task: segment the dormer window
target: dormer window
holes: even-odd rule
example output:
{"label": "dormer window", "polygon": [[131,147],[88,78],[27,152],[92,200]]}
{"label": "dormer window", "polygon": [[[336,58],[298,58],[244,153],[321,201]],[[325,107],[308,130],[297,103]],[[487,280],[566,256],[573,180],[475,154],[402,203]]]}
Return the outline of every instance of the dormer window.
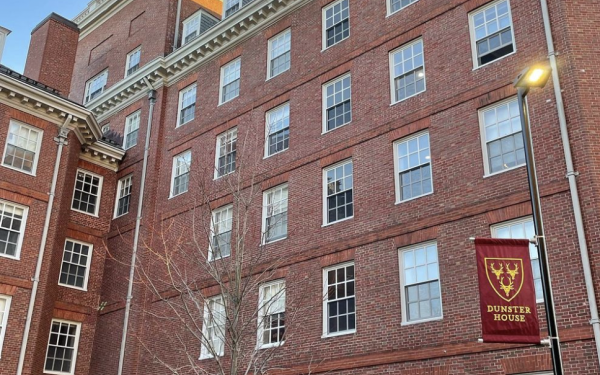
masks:
{"label": "dormer window", "polygon": [[236,12],[244,6],[245,6],[253,1],[254,0],[225,0],[224,17],[228,17]]}
{"label": "dormer window", "polygon": [[188,43],[197,37],[200,33],[201,16],[201,12],[197,12],[197,13],[185,20],[183,24],[183,35],[182,46]]}
{"label": "dormer window", "polygon": [[84,104],[94,99],[102,94],[106,86],[107,82],[108,74],[108,69],[99,74],[88,81],[87,80],[85,92]]}
{"label": "dormer window", "polygon": [[126,77],[132,74],[138,70],[140,66],[141,49],[141,45],[140,47],[138,47],[127,55],[126,72],[125,77]]}

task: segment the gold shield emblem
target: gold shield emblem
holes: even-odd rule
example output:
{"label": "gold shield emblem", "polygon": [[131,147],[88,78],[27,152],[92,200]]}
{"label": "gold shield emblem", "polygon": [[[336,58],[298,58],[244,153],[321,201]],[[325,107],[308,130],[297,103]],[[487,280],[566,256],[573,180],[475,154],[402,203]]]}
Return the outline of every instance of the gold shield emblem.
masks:
{"label": "gold shield emblem", "polygon": [[520,292],[522,288],[524,280],[524,269],[522,259],[510,258],[485,258],[486,275],[490,284],[498,296],[507,302],[511,302]]}

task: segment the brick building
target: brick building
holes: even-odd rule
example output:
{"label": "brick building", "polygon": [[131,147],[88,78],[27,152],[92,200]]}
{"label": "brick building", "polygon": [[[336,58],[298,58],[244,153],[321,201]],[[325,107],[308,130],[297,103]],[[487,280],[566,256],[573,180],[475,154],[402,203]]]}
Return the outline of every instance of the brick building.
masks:
{"label": "brick building", "polygon": [[[4,142],[0,188],[0,374],[149,374],[217,372],[232,363],[232,338],[218,333],[231,324],[227,292],[235,277],[217,284],[211,272],[232,271],[241,249],[245,250],[243,280],[254,280],[239,316],[252,329],[239,344],[254,355],[269,355],[268,369],[277,374],[548,374],[553,371],[548,347],[482,343],[474,246],[469,237],[531,238],[533,231],[519,117],[512,80],[524,68],[543,61],[557,67],[556,74],[544,89],[530,92],[528,101],[561,346],[566,374],[600,374],[600,331],[595,304],[599,283],[598,199],[600,184],[596,142],[598,59],[593,42],[600,37],[600,4],[551,0],[224,0],[94,0],[73,22],[52,14],[34,30],[24,76],[0,69],[0,140]],[[546,333],[537,255],[531,251],[543,337]],[[173,301],[201,302],[183,318],[174,314]],[[14,139],[26,137],[28,146],[17,156]]]}

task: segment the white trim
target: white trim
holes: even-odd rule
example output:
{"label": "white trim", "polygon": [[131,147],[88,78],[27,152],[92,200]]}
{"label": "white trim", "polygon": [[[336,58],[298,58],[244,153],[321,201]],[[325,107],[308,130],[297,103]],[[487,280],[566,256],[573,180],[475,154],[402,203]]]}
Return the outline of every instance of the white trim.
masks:
{"label": "white trim", "polygon": [[[357,299],[356,266],[354,260],[349,261],[329,266],[322,269],[322,302],[322,334],[321,338],[325,338],[341,336],[351,334],[355,334],[357,330],[358,322],[356,318],[358,316]],[[351,265],[354,266],[354,280],[355,318],[355,328],[350,330],[340,331],[333,333],[328,333],[328,316],[327,312],[328,294],[328,279],[327,275],[328,271],[347,267]]]}
{"label": "white trim", "polygon": [[[428,129],[427,129],[402,138],[397,140],[393,142],[394,173],[395,187],[395,204],[397,205],[403,203],[426,196],[434,193],[433,178],[433,166],[431,154],[431,137]],[[431,173],[431,192],[426,193],[403,200],[400,199],[401,194],[400,193],[399,159],[398,148],[397,146],[401,143],[404,143],[423,135],[428,133],[429,137],[429,153],[430,157],[429,162]]]}
{"label": "white trim", "polygon": [[[216,180],[235,172],[237,167],[237,126],[229,129],[221,133],[216,136],[215,160],[214,167],[214,176],[213,180]],[[236,157],[234,161],[236,164],[236,168],[229,172],[219,176],[219,168],[218,161],[220,156],[220,148],[221,146],[220,141],[221,137],[225,137],[225,142],[227,142],[227,136],[229,132],[235,133],[236,153]]]}
{"label": "white trim", "polygon": [[133,185],[133,173],[131,173],[127,175],[118,180],[118,182],[116,194],[114,211],[113,215],[113,219],[123,216],[129,213],[129,210],[125,213],[118,215],[118,208],[120,196],[121,189],[123,185],[123,184],[126,180],[131,179],[130,190],[130,207],[131,205],[131,198]]}
{"label": "white trim", "polygon": [[[43,374],[54,374],[59,375],[68,374],[72,375],[75,373],[77,356],[78,356],[78,348],[81,331],[82,326],[82,322],[76,322],[60,319],[52,319],[46,347],[47,349],[44,361],[44,367]],[[45,370],[45,363],[47,360],[51,334],[52,334],[52,326],[55,322],[60,323],[64,323],[77,326],[77,331],[75,337],[75,342],[73,348],[73,355],[71,367],[71,371],[67,372],[51,371]]]}
{"label": "white trim", "polygon": [[[127,147],[128,138],[133,132],[137,130],[139,136],[139,131],[141,120],[141,109],[138,110],[125,117],[125,125],[123,143],[123,149],[126,150],[133,148],[137,145],[138,137],[136,136],[135,143]],[[137,128],[132,131],[127,132],[129,127],[129,130],[131,130],[131,121],[132,123],[136,117],[137,119]]]}
{"label": "white trim", "polygon": [[[271,37],[268,41],[267,58],[267,81],[281,74],[290,70],[291,68],[291,27]],[[271,64],[273,60],[272,53],[272,42],[276,39],[284,35],[285,34],[290,34],[289,39],[290,37],[290,46],[289,50],[284,53],[290,52],[290,67],[284,71],[282,71],[272,76],[271,75]],[[282,55],[276,56],[278,57]]]}
{"label": "white trim", "polygon": [[102,95],[106,89],[106,88],[108,81],[108,68],[107,68],[102,71],[88,80],[85,85],[85,89],[83,101],[82,101],[84,105],[94,100],[88,98],[90,88],[92,83],[97,79],[103,76],[104,75],[106,75],[104,85],[100,91],[100,93],[98,97],[102,96]]}
{"label": "white trim", "polygon": [[[226,321],[227,310],[226,311],[225,300],[222,294],[204,299],[204,310],[202,326],[201,347],[199,360],[210,359],[214,357],[206,347],[205,343],[207,336],[207,329],[208,319],[212,314],[213,318],[213,327],[214,325],[214,314],[209,311],[208,305],[210,301],[221,300],[225,316]],[[224,335],[221,339],[223,340],[223,351],[217,356],[223,356],[224,354],[225,344],[226,322],[222,328],[223,332],[220,332]],[[212,346],[212,343],[209,344]]]}
{"label": "white trim", "polygon": [[172,168],[171,173],[170,188],[169,199],[180,195],[186,193],[189,189],[189,178],[188,181],[188,188],[186,191],[178,193],[179,194],[174,194],[173,189],[174,189],[175,177],[179,177],[180,175],[175,176],[177,165],[177,159],[189,153],[190,157],[189,156],[190,161],[188,167],[188,174],[191,174],[191,168],[192,160],[191,149],[188,149],[178,154],[173,156],[172,161]]}
{"label": "white trim", "polygon": [[[195,82],[179,91],[178,100],[177,118],[176,123],[176,128],[177,128],[186,124],[194,120],[195,118],[195,108],[197,100],[197,83]],[[193,90],[195,91],[194,110],[194,117],[184,123],[180,123],[181,117],[181,113],[183,102],[183,98],[185,94],[192,91]]]}
{"label": "white trim", "polygon": [[[76,172],[76,179],[74,183],[73,195],[70,204],[70,210],[78,212],[91,216],[98,217],[99,207],[100,207],[102,191],[103,181],[103,176],[91,172],[84,169],[78,168]],[[98,190],[97,199],[95,207],[95,210],[93,214],[77,209],[73,208],[73,202],[75,195],[77,180],[78,174],[81,172],[92,176],[99,177]]]}
{"label": "white trim", "polygon": [[4,339],[6,335],[8,319],[12,297],[13,296],[4,295],[0,294],[0,299],[4,300],[5,302],[5,307],[3,313],[3,317],[1,321],[0,322],[0,357],[1,359],[2,350]]}
{"label": "white trim", "polygon": [[[259,287],[258,313],[257,326],[257,349],[264,349],[283,346],[285,342],[285,337],[283,341],[273,343],[265,344],[262,343],[262,337],[264,332],[263,323],[267,306],[269,301],[263,301],[264,297],[264,288],[283,283],[282,294],[283,294],[284,306],[283,313],[285,314],[287,287],[285,279],[279,279],[271,281],[261,284]],[[287,328],[284,321],[284,330]]]}
{"label": "white trim", "polygon": [[[402,317],[401,326],[417,324],[443,320],[444,315],[441,277],[440,270],[440,258],[437,240],[432,240],[410,245],[408,246],[398,248],[399,273],[400,281],[400,297],[401,313]],[[413,251],[419,248],[425,248],[431,245],[435,245],[437,257],[438,275],[437,281],[439,286],[440,296],[440,316],[416,320],[410,321],[408,319],[408,315],[406,291],[405,292],[406,284],[404,269],[404,261],[403,254],[407,251]]]}
{"label": "white trim", "polygon": [[19,233],[20,233],[16,249],[16,253],[14,257],[4,254],[0,254],[0,257],[15,260],[20,260],[20,256],[26,227],[27,220],[29,207],[18,204],[4,199],[0,199],[0,203],[7,204],[19,208],[23,210],[23,216],[21,222],[22,226]]}
{"label": "white trim", "polygon": [[[223,65],[220,69],[220,76],[219,93],[219,97],[218,106],[226,103],[231,101],[240,96],[241,88],[241,56],[238,57]],[[225,69],[231,65],[238,63],[239,60],[239,70],[238,74],[239,76],[237,80],[239,80],[239,86],[238,95],[230,99],[223,101],[223,91],[224,77]]]}
{"label": "white trim", "polygon": [[[425,64],[425,47],[422,35],[421,37],[418,38],[395,49],[389,52],[389,61],[390,83],[390,92],[391,106],[409,99],[420,94],[425,93],[427,89],[426,84],[427,81],[426,76],[427,76]],[[394,59],[395,54],[402,51],[407,48],[411,47],[420,42],[422,43],[422,56],[423,62],[422,66],[423,72],[424,90],[413,94],[402,99],[396,101],[395,84]],[[414,68],[411,72],[415,70]]]}
{"label": "white trim", "polygon": [[133,50],[127,54],[126,61],[124,77],[125,78],[132,74],[136,73],[134,72],[133,71],[131,74],[127,74],[130,68],[130,62],[131,58],[135,53],[140,52],[140,60],[138,63],[138,67],[136,71],[141,67],[141,45],[140,45]]}
{"label": "white trim", "polygon": [[[354,180],[355,173],[353,161],[352,157],[350,157],[341,161],[327,166],[322,169],[322,201],[323,219],[323,223],[322,227],[328,226],[337,223],[354,218],[356,197],[354,187],[355,187]],[[353,215],[334,221],[330,223],[328,222],[327,191],[327,172],[332,169],[346,164],[351,162],[352,166],[352,177]]]}
{"label": "white trim", "polygon": [[[88,284],[89,280],[89,274],[91,265],[91,261],[93,252],[93,244],[88,243],[72,239],[73,238],[66,238],[65,242],[63,246],[63,251],[62,253],[63,257],[60,263],[59,278],[58,285],[69,288],[83,291],[87,291]],[[64,260],[64,254],[66,250],[66,246],[67,242],[71,242],[71,243],[89,247],[89,250],[87,258],[87,262],[85,267],[85,271],[84,282],[83,287],[79,287],[59,282],[62,274],[62,268]],[[77,265],[81,266],[80,264]]]}
{"label": "white trim", "polygon": [[231,237],[230,240],[230,254],[216,258],[214,257],[213,252],[213,240],[215,236],[222,234],[220,226],[219,228],[219,232],[215,234],[215,215],[220,214],[227,213],[227,211],[231,210],[231,217],[230,219],[226,217],[225,220],[220,219],[219,223],[223,223],[225,221],[231,220],[231,227],[229,231],[233,236],[233,203],[219,207],[211,212],[210,230],[210,234],[208,250],[208,255],[207,259],[209,262],[212,261],[230,257],[232,252],[231,245]]}
{"label": "white trim", "polygon": [[[512,17],[512,9],[510,4],[510,0],[497,0],[492,2],[478,8],[468,13],[469,30],[472,55],[473,66],[473,70],[476,70],[480,68],[496,62],[516,53],[517,51],[514,28],[514,25]],[[476,42],[474,22],[474,15],[478,13],[483,12],[489,8],[496,6],[496,4],[503,1],[506,1],[508,6],[508,14],[511,26],[511,31],[513,48],[513,52],[510,53],[499,58],[484,64],[480,65],[478,64],[477,47]]]}
{"label": "white trim", "polygon": [[[266,159],[270,157],[281,153],[287,151],[290,147],[284,149],[280,151],[274,152],[273,154],[269,154],[269,144],[270,126],[270,122],[269,120],[270,114],[275,112],[283,107],[288,106],[288,113],[289,111],[288,121],[290,121],[291,115],[290,100],[284,103],[269,110],[265,112],[265,139],[264,154],[263,159]],[[289,124],[287,129],[289,130]]]}
{"label": "white trim", "polygon": [[391,0],[386,0],[386,18],[391,16],[401,11],[418,2],[418,0],[416,0],[405,6],[400,8],[397,10],[392,12],[391,9]]}
{"label": "white trim", "polygon": [[[322,86],[322,131],[321,135],[328,133],[340,128],[348,125],[352,123],[353,119],[352,112],[352,76],[350,71],[341,75],[326,82]],[[327,131],[327,87],[336,83],[350,77],[350,94],[351,116],[351,121]]]}
{"label": "white trim", "polygon": [[[181,37],[181,46],[185,45],[186,44],[190,42],[186,42],[186,37],[194,31],[188,33],[189,25],[194,19],[198,18],[198,25],[196,29],[195,28],[196,33],[197,33],[195,38],[194,39],[198,37],[200,35],[201,23],[202,9],[199,10],[191,15],[183,21],[183,25]],[[177,41],[174,42],[177,43]]]}
{"label": "white trim", "polygon": [[[286,189],[288,194],[286,198],[286,215],[289,211],[289,187],[288,182],[285,182],[269,189],[264,191],[263,192],[262,216],[261,225],[261,244],[265,245],[273,243],[287,238],[287,234],[285,237],[279,238],[271,241],[267,241],[267,227],[266,223],[268,210],[269,206],[268,199],[268,195],[276,190],[282,190]],[[285,232],[287,233],[287,227]],[[289,215],[288,218],[289,221]]]}
{"label": "white trim", "polygon": [[[5,143],[5,147],[4,152],[2,155],[2,166],[31,176],[36,176],[37,166],[41,150],[41,146],[43,139],[43,130],[31,125],[22,122],[14,119],[10,119]],[[38,139],[36,143],[36,149],[31,173],[24,170],[5,164],[4,160],[5,160],[9,142],[10,126],[14,124],[20,127],[24,127],[30,130],[38,133]]]}
{"label": "white trim", "polygon": [[348,30],[348,37],[344,38],[340,41],[336,42],[329,46],[327,46],[327,37],[326,33],[327,29],[326,24],[326,11],[334,6],[338,3],[340,3],[345,0],[337,0],[329,4],[328,4],[322,8],[322,47],[321,52],[322,52],[350,38],[351,34],[350,15],[351,15],[350,10],[350,0],[348,0],[348,21],[349,25]]}

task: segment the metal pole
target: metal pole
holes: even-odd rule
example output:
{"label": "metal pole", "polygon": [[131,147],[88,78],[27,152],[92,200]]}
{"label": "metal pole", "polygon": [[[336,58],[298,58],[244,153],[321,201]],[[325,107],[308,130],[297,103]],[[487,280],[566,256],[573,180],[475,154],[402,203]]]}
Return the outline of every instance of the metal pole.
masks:
{"label": "metal pole", "polygon": [[548,260],[545,243],[540,200],[534,157],[532,140],[527,109],[525,103],[525,98],[529,88],[518,87],[518,98],[520,113],[527,171],[535,232],[536,236],[538,253],[540,264],[542,285],[544,296],[544,300],[553,365],[555,375],[564,375],[555,311]]}

